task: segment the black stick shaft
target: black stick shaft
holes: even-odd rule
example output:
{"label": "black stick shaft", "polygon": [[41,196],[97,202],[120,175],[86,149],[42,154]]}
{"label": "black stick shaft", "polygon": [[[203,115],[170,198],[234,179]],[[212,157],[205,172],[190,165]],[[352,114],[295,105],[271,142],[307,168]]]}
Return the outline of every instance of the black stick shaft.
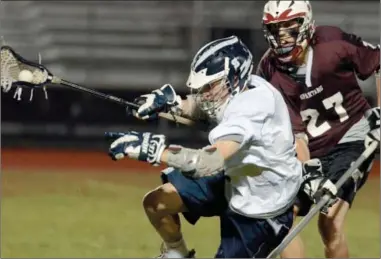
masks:
{"label": "black stick shaft", "polygon": [[71,82],[63,80],[61,80],[60,83],[62,85],[69,87],[78,91],[85,92],[101,98],[107,100],[126,106],[133,108],[138,108],[140,107],[136,104],[132,102],[129,102],[121,98],[111,95],[100,92],[93,89],[87,88]]}

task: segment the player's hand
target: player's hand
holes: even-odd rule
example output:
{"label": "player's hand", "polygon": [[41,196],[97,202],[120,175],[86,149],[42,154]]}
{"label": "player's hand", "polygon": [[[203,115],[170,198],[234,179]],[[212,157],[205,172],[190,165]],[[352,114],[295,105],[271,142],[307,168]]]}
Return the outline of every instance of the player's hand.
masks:
{"label": "player's hand", "polygon": [[165,84],[165,85],[149,94],[143,95],[135,99],[134,102],[140,106],[137,111],[133,111],[133,115],[138,118],[144,120],[150,120],[157,119],[157,114],[160,112],[165,112],[171,107],[178,105],[180,98],[176,94],[175,90],[173,88],[170,84]]}
{"label": "player's hand", "polygon": [[380,142],[380,107],[374,107],[376,108],[369,109],[365,114],[365,116],[369,122],[370,130],[367,135],[364,143],[366,148],[367,147],[374,141],[376,141]]}
{"label": "player's hand", "polygon": [[119,160],[127,157],[141,161],[147,162],[157,167],[160,163],[161,156],[166,146],[166,137],[163,135],[155,134],[148,132],[141,133],[141,132],[130,131],[125,133],[113,132],[106,132],[105,135],[108,139],[113,141],[109,149],[109,155],[114,161]]}
{"label": "player's hand", "polygon": [[311,159],[303,163],[303,181],[302,186],[303,190],[314,203],[318,203],[321,197],[326,194],[330,193],[332,198],[325,207],[326,208],[332,206],[336,201],[337,188],[331,181],[324,176],[322,169],[322,165],[320,159]]}

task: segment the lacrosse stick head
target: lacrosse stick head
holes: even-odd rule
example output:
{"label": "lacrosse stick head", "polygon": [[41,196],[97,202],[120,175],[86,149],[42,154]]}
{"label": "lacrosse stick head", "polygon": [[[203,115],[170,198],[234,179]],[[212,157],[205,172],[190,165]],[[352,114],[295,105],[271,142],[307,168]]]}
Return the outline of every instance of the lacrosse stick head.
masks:
{"label": "lacrosse stick head", "polygon": [[[46,84],[50,83],[54,77],[49,70],[42,65],[34,62],[29,61],[25,59],[17,53],[9,46],[2,46],[0,51],[1,55],[1,86],[4,92],[9,92],[12,87],[15,87],[19,95],[21,95],[21,88],[28,88],[32,89],[39,88],[44,88]],[[20,73],[25,73],[30,75],[29,81],[24,81],[20,80]]]}

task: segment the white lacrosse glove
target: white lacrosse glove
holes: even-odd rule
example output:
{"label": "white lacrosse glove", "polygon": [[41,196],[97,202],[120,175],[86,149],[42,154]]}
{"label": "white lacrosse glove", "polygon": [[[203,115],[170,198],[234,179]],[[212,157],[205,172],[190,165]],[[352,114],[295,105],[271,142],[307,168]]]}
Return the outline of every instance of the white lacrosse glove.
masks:
{"label": "white lacrosse glove", "polygon": [[327,193],[331,194],[331,199],[323,209],[323,213],[336,202],[337,189],[335,185],[328,179],[324,175],[322,169],[322,165],[320,160],[315,158],[304,162],[303,165],[303,181],[302,186],[303,190],[308,196],[315,204],[319,202],[320,198]]}
{"label": "white lacrosse glove", "polygon": [[106,132],[105,134],[108,139],[114,140],[110,146],[109,151],[109,155],[114,161],[119,160],[127,157],[141,161],[147,162],[157,167],[160,163],[161,156],[166,146],[165,142],[167,138],[163,135],[154,134],[149,132],[140,133],[142,132],[129,131],[125,133],[113,132]]}
{"label": "white lacrosse glove", "polygon": [[367,118],[370,128],[370,130],[367,135],[364,142],[365,147],[368,147],[373,141],[377,141],[380,142],[380,107],[374,107],[376,108],[372,108],[367,111],[366,110],[365,117]]}
{"label": "white lacrosse glove", "polygon": [[172,108],[180,105],[181,101],[181,97],[177,95],[173,87],[169,84],[165,84],[165,85],[149,94],[143,95],[135,99],[134,102],[140,106],[137,111],[133,111],[133,115],[138,118],[144,120],[150,120],[157,119],[157,114],[161,112],[166,112]]}

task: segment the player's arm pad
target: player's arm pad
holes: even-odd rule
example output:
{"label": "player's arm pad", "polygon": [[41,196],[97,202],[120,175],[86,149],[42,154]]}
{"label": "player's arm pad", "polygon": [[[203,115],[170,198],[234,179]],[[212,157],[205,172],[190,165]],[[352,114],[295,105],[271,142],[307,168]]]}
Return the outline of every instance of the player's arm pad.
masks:
{"label": "player's arm pad", "polygon": [[222,171],[224,167],[224,160],[223,156],[219,153],[215,147],[209,146],[205,147],[202,149],[191,149],[176,145],[171,145],[167,148],[168,152],[167,165],[181,170],[184,175],[194,178],[199,178],[201,177],[214,175]]}

